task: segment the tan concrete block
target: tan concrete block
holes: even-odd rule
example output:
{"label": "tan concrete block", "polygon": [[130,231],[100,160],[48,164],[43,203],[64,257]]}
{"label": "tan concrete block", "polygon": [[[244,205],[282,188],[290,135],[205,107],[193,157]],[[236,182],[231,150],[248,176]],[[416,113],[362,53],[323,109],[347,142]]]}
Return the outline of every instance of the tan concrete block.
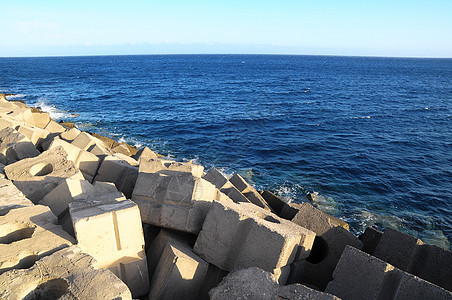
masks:
{"label": "tan concrete block", "polygon": [[314,232],[318,235],[322,235],[329,230],[334,227],[340,226],[348,230],[350,226],[345,222],[337,218],[327,214],[321,211],[310,204],[305,202],[299,206],[299,211],[296,215],[291,221]]}
{"label": "tan concrete block", "polygon": [[118,190],[122,192],[129,199],[131,198],[134,187],[137,180],[138,174],[138,168],[136,165],[132,165],[129,163],[134,163],[132,158],[120,154],[116,154],[113,156],[107,156],[102,162],[98,170],[94,181],[98,181],[111,182],[115,184]]}
{"label": "tan concrete block", "polygon": [[17,128],[17,131],[23,134],[37,147],[41,145],[49,136],[50,132],[44,129],[32,126],[28,126],[24,124],[20,124]]}
{"label": "tan concrete block", "polygon": [[71,144],[96,155],[99,156],[103,157],[108,155],[112,155],[113,153],[102,141],[85,132],[81,132],[71,143]]}
{"label": "tan concrete block", "polygon": [[92,135],[102,141],[108,147],[112,149],[117,146],[120,144],[116,141],[108,137],[103,136],[96,133],[92,133]]}
{"label": "tan concrete block", "polygon": [[249,184],[238,174],[233,175],[229,180],[241,193],[247,197],[250,202],[254,204],[267,210],[272,211],[272,210],[268,205],[261,195]]}
{"label": "tan concrete block", "polygon": [[329,283],[325,291],[334,294],[345,299],[415,299],[452,299],[452,293],[403,271],[379,259],[369,255],[353,247],[347,246],[342,255],[338,263],[333,275],[334,280]]}
{"label": "tan concrete block", "polygon": [[111,272],[105,269],[96,270],[92,267],[95,261],[92,257],[84,253],[77,246],[73,246],[54,253],[36,262],[31,268],[23,270],[13,270],[0,275],[0,298],[5,299],[124,299],[122,300],[132,299],[132,295],[126,285],[117,277]]}
{"label": "tan concrete block", "polygon": [[112,151],[116,153],[120,153],[124,155],[131,156],[132,154],[128,147],[127,147],[125,143],[121,143],[121,144],[113,148],[112,147]]}
{"label": "tan concrete block", "polygon": [[153,257],[149,262],[149,268],[151,276],[151,288],[147,299],[199,299],[199,292],[205,281],[209,264],[193,253],[192,249],[189,245],[190,241],[190,237],[186,235],[185,236],[177,233],[162,229],[151,245],[148,251],[148,257]]}
{"label": "tan concrete block", "polygon": [[11,128],[8,127],[0,130],[0,163],[7,165],[22,159],[27,158],[38,156],[40,153],[27,137],[24,135]]}
{"label": "tan concrete block", "polygon": [[73,161],[76,167],[80,169],[85,179],[89,181],[90,183],[93,182],[94,177],[96,174],[100,164],[100,158],[97,156],[91,153],[81,149],[59,138],[55,138],[50,145],[49,149],[55,148],[61,145],[67,154],[67,159]]}
{"label": "tan concrete block", "polygon": [[191,163],[184,163],[161,159],[148,158],[144,158],[139,161],[139,173],[154,173],[164,171],[172,171],[192,173],[192,175],[196,177],[201,178],[203,174],[204,167],[200,165],[195,165]]}
{"label": "tan concrete block", "polygon": [[18,208],[10,210],[6,215],[0,217],[0,273],[17,268],[25,268],[29,267],[38,259],[66,247],[70,246],[74,241],[67,233],[62,230],[60,226],[56,225],[57,219],[53,214],[48,207],[38,205],[33,206]]}
{"label": "tan concrete block", "polygon": [[6,215],[10,210],[16,208],[32,206],[34,205],[30,200],[26,198],[24,194],[20,191],[17,188],[11,181],[6,179],[1,175],[0,182],[0,216]]}
{"label": "tan concrete block", "polygon": [[238,190],[232,183],[228,181],[226,177],[222,174],[215,168],[212,168],[203,178],[211,183],[229,198],[236,203],[242,202],[251,203],[249,199]]}
{"label": "tan concrete block", "polygon": [[256,266],[269,271],[286,266],[294,261],[297,256],[301,258],[308,257],[315,239],[315,233],[290,222],[250,203],[242,203],[220,202],[214,201],[213,205],[207,215],[194,247],[194,252],[207,261],[224,270]]}
{"label": "tan concrete block", "polygon": [[34,203],[38,203],[40,200],[61,182],[67,178],[83,179],[82,173],[75,167],[74,163],[66,158],[67,154],[62,147],[58,147],[51,150],[43,152],[38,157],[24,159],[9,165],[4,168],[7,176],[25,195],[29,199]]}
{"label": "tan concrete block", "polygon": [[32,112],[31,116],[27,116],[24,120],[27,124],[28,123],[33,126],[43,129],[45,129],[51,120],[49,113],[41,112]]}
{"label": "tan concrete block", "polygon": [[7,111],[8,116],[18,121],[25,122],[31,118],[32,116],[32,112],[30,108],[20,108],[16,106],[17,107],[12,108],[8,113]]}
{"label": "tan concrete block", "polygon": [[141,158],[146,159],[157,159],[158,157],[156,153],[151,150],[147,147],[143,147],[145,148],[140,149],[136,154],[131,157],[135,158],[138,162]]}
{"label": "tan concrete block", "polygon": [[139,210],[137,205],[130,200],[118,201],[115,199],[109,201],[96,198],[82,201],[76,201],[69,203],[69,211],[72,219],[73,225],[79,246],[87,253],[93,256],[97,260],[96,268],[107,268],[111,270],[123,280],[129,287],[134,297],[142,296],[148,293],[149,287],[149,283],[146,257],[144,251],[144,240]]}
{"label": "tan concrete block", "polygon": [[60,134],[60,138],[70,143],[80,134],[81,134],[81,131],[76,128],[73,128],[69,130]]}
{"label": "tan concrete block", "polygon": [[206,214],[215,196],[216,190],[214,186],[203,179],[194,176],[190,173],[173,172],[168,174],[154,173],[141,173],[140,171],[132,197],[133,201],[137,203],[140,208],[142,222],[158,226],[188,232],[197,234],[201,229]]}
{"label": "tan concrete block", "polygon": [[61,125],[55,121],[54,120],[50,120],[50,121],[44,129],[52,133],[62,133],[66,131],[66,128],[65,128]]}
{"label": "tan concrete block", "polygon": [[233,272],[226,276],[222,282],[217,287],[212,289],[209,293],[211,300],[247,299],[271,300],[276,299],[298,300],[317,299],[321,300],[325,299],[340,299],[333,295],[314,290],[305,286],[297,284],[285,286],[282,286],[277,283],[271,273],[255,267],[251,267]]}

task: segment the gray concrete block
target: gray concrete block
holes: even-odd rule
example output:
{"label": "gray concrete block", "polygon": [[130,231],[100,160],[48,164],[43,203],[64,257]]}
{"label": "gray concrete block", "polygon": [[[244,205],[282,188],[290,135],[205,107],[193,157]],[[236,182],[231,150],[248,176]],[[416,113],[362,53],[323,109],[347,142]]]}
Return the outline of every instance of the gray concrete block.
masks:
{"label": "gray concrete block", "polygon": [[228,179],[215,168],[213,166],[213,168],[209,170],[209,171],[203,178],[211,183],[215,185],[216,188],[221,189],[228,181]]}
{"label": "gray concrete block", "polygon": [[282,219],[271,213],[250,203],[239,203],[241,204],[214,201],[213,205],[207,215],[193,250],[205,260],[223,270],[232,270],[236,268],[256,266],[269,271],[285,266],[293,262],[297,256],[303,258],[309,255],[316,234],[287,220]]}
{"label": "gray concrete block", "polygon": [[105,269],[97,270],[93,268],[94,260],[91,256],[82,252],[77,246],[73,246],[54,253],[51,255],[41,259],[28,269],[18,270],[12,270],[0,275],[0,298],[3,299],[108,299],[132,299],[132,295],[125,284],[111,272]]}
{"label": "gray concrete block", "polygon": [[62,147],[58,147],[51,150],[43,152],[38,157],[24,159],[9,165],[5,167],[5,172],[7,176],[26,197],[36,204],[47,194],[55,188],[61,182],[68,178],[79,179],[84,179],[82,174],[72,161],[70,161],[66,158],[67,154]]}
{"label": "gray concrete block", "polygon": [[363,234],[360,235],[359,238],[363,243],[363,246],[362,251],[363,251],[369,254],[373,254],[383,234],[383,232],[382,232],[377,229],[373,227],[368,227]]}
{"label": "gray concrete block", "polygon": [[48,207],[38,205],[18,208],[10,210],[5,216],[0,216],[0,274],[11,269],[30,267],[37,260],[54,252],[69,246],[76,242],[57,224],[57,218],[53,214]]}
{"label": "gray concrete block", "polygon": [[444,289],[401,270],[379,259],[369,255],[355,248],[348,246],[344,251],[338,263],[333,275],[334,280],[329,283],[325,291],[346,299],[409,299],[413,300],[430,299],[452,299],[452,293]]}
{"label": "gray concrete block", "polygon": [[247,268],[235,271],[226,276],[223,280],[217,287],[212,289],[209,293],[211,300],[247,299],[271,300],[284,299],[296,300],[319,299],[340,299],[333,295],[314,290],[305,286],[298,284],[283,286],[277,284],[272,274],[256,267]]}
{"label": "gray concrete block", "polygon": [[238,174],[236,174],[228,180],[252,203],[269,211],[273,211],[272,210],[268,205],[262,196],[249,184]]}
{"label": "gray concrete block", "polygon": [[139,162],[139,173],[151,173],[172,171],[191,173],[195,177],[201,178],[203,175],[204,167],[200,165],[196,165],[189,162],[184,163],[161,159],[149,158],[142,158]]}
{"label": "gray concrete block", "polygon": [[157,159],[158,157],[156,153],[151,150],[147,147],[143,147],[142,149],[138,150],[138,152],[132,156],[132,157],[138,161],[140,161],[141,157],[143,159]]}
{"label": "gray concrete block", "polygon": [[26,136],[11,128],[7,127],[0,131],[0,163],[7,165],[15,162],[25,158],[29,158],[34,157],[39,155],[40,153],[33,144]]}
{"label": "gray concrete block", "polygon": [[194,176],[190,173],[174,172],[166,174],[158,173],[146,173],[140,172],[132,196],[132,200],[137,203],[140,209],[142,221],[149,224],[153,225],[197,234],[201,229],[206,214],[215,196],[216,191],[214,186],[203,179]]}

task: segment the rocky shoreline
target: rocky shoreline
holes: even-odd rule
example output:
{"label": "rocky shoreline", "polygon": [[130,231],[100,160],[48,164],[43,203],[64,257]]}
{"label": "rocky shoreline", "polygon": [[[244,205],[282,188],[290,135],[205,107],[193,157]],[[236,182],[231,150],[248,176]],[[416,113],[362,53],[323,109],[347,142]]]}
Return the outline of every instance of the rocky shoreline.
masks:
{"label": "rocky shoreline", "polygon": [[382,232],[370,226],[359,238],[350,232],[346,222],[322,212],[307,202],[301,204],[287,203],[269,191],[258,191],[237,174],[228,179],[214,167],[205,173],[204,167],[190,162],[178,162],[166,159],[146,147],[139,149],[103,136],[80,131],[71,123],[56,123],[48,114],[19,101],[8,101],[4,94],[0,96],[0,299],[303,299],[452,299],[452,253],[390,228]]}

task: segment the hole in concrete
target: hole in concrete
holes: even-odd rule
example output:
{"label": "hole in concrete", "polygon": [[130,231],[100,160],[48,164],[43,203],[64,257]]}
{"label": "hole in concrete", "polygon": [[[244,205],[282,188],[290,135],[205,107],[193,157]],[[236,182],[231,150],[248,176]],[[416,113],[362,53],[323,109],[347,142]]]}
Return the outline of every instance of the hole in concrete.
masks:
{"label": "hole in concrete", "polygon": [[1,225],[0,228],[0,244],[10,244],[17,241],[29,238],[33,235],[35,228],[34,228],[22,223],[6,223],[8,224]]}
{"label": "hole in concrete", "polygon": [[30,168],[30,174],[33,176],[44,176],[50,174],[53,170],[53,166],[50,164],[43,163],[39,163]]}
{"label": "hole in concrete", "polygon": [[313,264],[317,264],[321,262],[327,257],[329,252],[329,248],[327,243],[322,237],[318,236],[316,236],[309,256],[306,260],[311,263]]}
{"label": "hole in concrete", "polygon": [[68,284],[65,280],[58,278],[54,279],[50,279],[40,284],[33,290],[26,295],[22,300],[37,300],[39,299],[54,300],[58,299],[65,294],[68,288]]}

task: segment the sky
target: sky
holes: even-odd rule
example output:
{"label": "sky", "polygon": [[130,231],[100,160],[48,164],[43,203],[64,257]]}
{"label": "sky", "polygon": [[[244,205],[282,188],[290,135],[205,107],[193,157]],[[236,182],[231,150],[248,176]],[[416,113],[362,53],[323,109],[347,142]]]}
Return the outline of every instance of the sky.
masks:
{"label": "sky", "polygon": [[405,1],[339,0],[280,0],[276,1],[232,0],[225,1],[207,0],[181,1],[171,0],[160,1],[146,0],[107,1],[85,0],[0,0],[0,57],[23,56],[100,55],[147,54],[290,54],[317,55],[380,56],[413,57],[452,57],[452,0]]}

